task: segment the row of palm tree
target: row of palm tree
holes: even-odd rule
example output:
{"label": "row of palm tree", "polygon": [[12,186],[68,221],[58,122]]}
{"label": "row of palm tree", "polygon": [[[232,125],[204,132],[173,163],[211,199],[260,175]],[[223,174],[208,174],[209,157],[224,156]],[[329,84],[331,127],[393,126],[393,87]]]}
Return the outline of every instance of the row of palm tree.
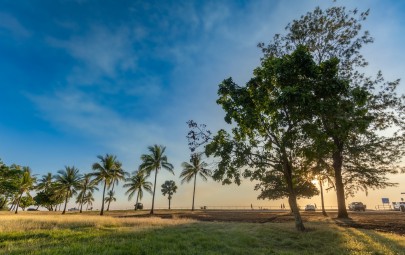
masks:
{"label": "row of palm tree", "polygon": [[[155,172],[153,189],[152,204],[150,214],[154,214],[154,205],[156,186],[157,175],[160,169],[165,169],[174,175],[173,165],[169,163],[166,155],[164,155],[165,147],[156,145],[148,147],[150,154],[143,154],[141,157],[142,163],[139,168],[140,173],[144,173],[149,177],[154,170]],[[194,180],[193,196],[192,207],[192,212],[196,208],[194,207],[195,195],[196,181],[198,174],[205,182],[207,179],[207,177],[211,176],[211,170],[207,169],[208,164],[201,160],[202,157],[201,154],[196,153],[191,155],[190,163],[186,162],[182,163],[183,170],[180,175],[182,179],[182,183],[186,182],[190,182],[190,180]],[[170,208],[170,204],[171,194],[167,193],[169,194],[169,210]],[[165,195],[163,189],[167,189],[163,187],[162,191]]]}
{"label": "row of palm tree", "polygon": [[[99,162],[93,163],[92,168],[93,172],[83,175],[79,173],[79,169],[73,166],[66,166],[63,170],[59,170],[56,175],[48,173],[38,180],[38,184],[36,186],[36,177],[32,175],[31,171],[27,166],[22,169],[23,173],[18,184],[19,189],[13,200],[12,207],[15,207],[15,213],[18,213],[18,208],[23,194],[28,194],[32,190],[37,190],[37,200],[46,200],[47,210],[56,210],[57,206],[61,207],[64,203],[62,214],[66,213],[67,204],[72,197],[76,195],[76,203],[79,204],[80,213],[82,213],[84,205],[91,206],[94,201],[93,194],[99,184],[103,186],[100,215],[104,214],[105,204],[107,207],[107,212],[110,208],[110,203],[116,201],[114,189],[120,181],[125,181],[123,187],[127,189],[126,194],[130,200],[136,195],[136,206],[143,196],[144,191],[152,193],[152,204],[150,213],[154,214],[154,206],[157,182],[157,175],[162,170],[166,170],[174,175],[174,166],[169,162],[165,152],[166,148],[160,145],[148,146],[149,154],[145,154],[141,155],[141,163],[138,170],[134,172],[131,176],[122,169],[122,164],[118,161],[116,156],[108,154],[104,156],[97,156]],[[182,183],[187,182],[194,181],[192,205],[192,210],[195,210],[194,203],[195,199],[196,181],[198,174],[205,182],[212,172],[207,168],[207,164],[201,160],[201,154],[193,154],[189,162],[182,162],[183,171],[179,174],[182,179]],[[162,187],[163,195],[169,194],[169,209],[171,197],[178,187],[168,181]],[[154,178],[153,184],[147,180],[152,174]],[[40,204],[38,201],[38,208]]]}

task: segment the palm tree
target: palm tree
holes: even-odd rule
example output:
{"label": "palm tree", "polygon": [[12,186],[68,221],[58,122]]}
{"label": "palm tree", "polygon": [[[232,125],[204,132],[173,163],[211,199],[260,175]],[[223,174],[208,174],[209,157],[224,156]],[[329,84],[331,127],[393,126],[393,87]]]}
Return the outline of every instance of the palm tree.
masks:
{"label": "palm tree", "polygon": [[197,175],[198,175],[205,181],[207,181],[207,177],[211,176],[211,170],[207,169],[208,164],[201,160],[201,154],[200,154],[194,153],[196,154],[192,154],[190,159],[190,163],[186,162],[182,163],[183,170],[180,175],[182,179],[181,183],[183,184],[185,182],[190,182],[192,178],[194,181],[193,198],[192,203],[192,211],[194,211],[195,192]]}
{"label": "palm tree", "polygon": [[100,215],[104,215],[104,207],[105,195],[106,187],[110,185],[112,180],[112,173],[117,166],[118,160],[117,162],[116,156],[107,154],[106,153],[105,157],[101,156],[102,155],[96,156],[99,158],[101,162],[99,164],[98,162],[93,164],[92,168],[95,172],[91,175],[95,177],[95,181],[97,184],[102,181],[104,182],[103,194],[102,201],[102,206],[101,208]]}
{"label": "palm tree", "polygon": [[113,192],[115,191],[109,190],[108,194],[107,192],[107,197],[105,199],[105,203],[106,203],[110,204],[112,201],[116,201],[116,198],[114,196],[115,193]]}
{"label": "palm tree", "polygon": [[146,177],[143,172],[137,171],[133,172],[133,176],[126,179],[125,178],[126,183],[122,186],[125,188],[129,188],[128,189],[125,194],[127,195],[129,194],[128,200],[131,200],[132,198],[135,194],[137,192],[135,207],[135,210],[137,210],[138,199],[141,200],[143,196],[143,190],[144,188],[147,192],[152,193],[152,183],[147,181],[146,182]]}
{"label": "palm tree", "polygon": [[19,183],[19,187],[17,199],[16,203],[15,214],[19,213],[18,212],[18,209],[22,195],[25,193],[29,194],[29,191],[33,188],[36,181],[36,178],[31,175],[31,169],[28,167],[23,167],[22,171],[22,175],[20,180]]}
{"label": "palm tree", "polygon": [[79,203],[80,205],[80,213],[82,213],[82,210],[84,198],[86,194],[95,192],[94,191],[94,190],[98,190],[96,181],[92,180],[91,179],[91,174],[86,174],[80,183],[79,186],[78,191],[79,189],[79,193],[77,197],[76,203]]}
{"label": "palm tree", "polygon": [[50,189],[52,185],[53,177],[52,173],[48,172],[47,174],[42,176],[42,177],[39,181],[39,182],[35,188],[39,191],[45,191]]}
{"label": "palm tree", "polygon": [[163,146],[159,145],[159,146],[155,144],[154,146],[149,146],[148,149],[151,153],[152,154],[143,154],[141,157],[142,163],[139,167],[140,171],[144,172],[149,176],[153,170],[154,172],[155,170],[155,175],[153,191],[152,206],[150,213],[151,214],[155,213],[154,212],[154,202],[156,186],[157,175],[159,170],[162,168],[166,169],[174,175],[173,169],[173,165],[168,162],[167,157],[164,153],[166,148]]}
{"label": "palm tree", "polygon": [[93,193],[89,192],[84,196],[83,200],[83,204],[86,204],[86,211],[87,211],[89,206],[92,206],[94,201],[95,201],[93,195]]}
{"label": "palm tree", "polygon": [[[117,161],[116,163],[116,167],[111,171],[111,178],[110,185],[112,185],[112,187],[110,191],[114,192],[114,185],[119,183],[118,182],[121,180],[125,180],[125,177],[129,174],[122,169],[122,165],[121,163]],[[108,201],[107,211],[109,211],[111,200]]]}
{"label": "palm tree", "polygon": [[52,196],[52,200],[55,202],[54,206],[54,211],[57,211],[59,204],[59,212],[61,207],[65,199],[65,191],[60,189],[59,186],[60,185],[56,182],[54,182],[50,189],[51,189]]}
{"label": "palm tree", "polygon": [[79,169],[78,169],[73,166],[71,167],[65,166],[65,169],[61,170],[58,171],[58,175],[55,178],[57,185],[59,191],[63,193],[64,193],[65,201],[64,209],[62,213],[63,214],[65,214],[66,210],[67,203],[70,197],[77,193],[76,191],[79,187],[82,177],[83,176],[79,174]]}
{"label": "palm tree", "polygon": [[160,186],[162,187],[161,191],[164,196],[167,194],[168,194],[169,206],[169,211],[171,208],[171,203],[172,195],[177,191],[177,187],[174,181],[170,180],[166,181],[165,182],[165,183]]}

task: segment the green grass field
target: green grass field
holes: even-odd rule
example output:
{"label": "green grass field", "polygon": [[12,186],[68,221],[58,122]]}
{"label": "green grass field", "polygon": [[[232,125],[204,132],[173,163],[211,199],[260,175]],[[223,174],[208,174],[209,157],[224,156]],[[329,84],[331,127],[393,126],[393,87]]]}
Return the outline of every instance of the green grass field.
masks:
{"label": "green grass field", "polygon": [[298,233],[291,222],[285,223],[242,223],[202,222],[186,219],[134,218],[115,218],[107,216],[68,214],[67,215],[26,213],[15,215],[4,211],[0,215],[0,254],[250,254],[398,254],[405,254],[405,236],[376,232],[377,231],[339,227],[328,219],[320,221],[306,223],[309,232]]}

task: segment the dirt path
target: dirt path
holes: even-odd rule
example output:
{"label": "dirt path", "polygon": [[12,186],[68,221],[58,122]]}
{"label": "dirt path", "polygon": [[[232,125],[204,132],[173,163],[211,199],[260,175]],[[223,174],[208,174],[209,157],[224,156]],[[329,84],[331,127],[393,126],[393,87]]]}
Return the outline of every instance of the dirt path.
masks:
{"label": "dirt path", "polygon": [[[159,210],[155,212],[155,217],[168,218],[190,218],[202,221],[235,222],[263,223],[268,222],[290,222],[294,221],[293,215],[286,211],[278,211],[278,212],[262,210],[249,210],[243,211],[239,210],[235,211],[229,210],[198,210],[193,212],[176,210],[172,211],[164,210]],[[337,216],[336,212],[329,212],[328,217],[333,220],[340,226],[349,227],[369,229],[403,235],[405,236],[405,213],[390,211],[367,211],[365,212],[349,212],[350,219],[337,219],[336,216]],[[325,219],[320,212],[302,212],[303,221],[317,221]],[[117,217],[150,217],[150,215],[145,211],[133,213],[129,212],[121,215],[117,212]]]}

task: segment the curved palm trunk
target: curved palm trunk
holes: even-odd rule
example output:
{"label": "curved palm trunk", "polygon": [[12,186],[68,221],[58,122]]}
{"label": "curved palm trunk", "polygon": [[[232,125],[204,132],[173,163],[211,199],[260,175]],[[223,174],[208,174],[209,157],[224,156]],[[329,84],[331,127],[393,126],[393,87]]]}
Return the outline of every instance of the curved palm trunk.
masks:
{"label": "curved palm trunk", "polygon": [[9,211],[13,211],[14,209],[15,201],[13,201],[9,209]]}
{"label": "curved palm trunk", "polygon": [[83,202],[84,196],[86,192],[86,189],[84,189],[82,193],[81,199],[80,202],[80,213],[82,213]]}
{"label": "curved palm trunk", "polygon": [[[109,211],[111,200],[111,198],[108,202],[107,210],[105,211]],[[112,187],[111,191],[113,192],[114,188],[114,183],[115,185],[114,181]]]}
{"label": "curved palm trunk", "polygon": [[139,197],[139,190],[138,192],[135,206],[135,210],[137,210],[138,201]]}
{"label": "curved palm trunk", "polygon": [[102,203],[101,212],[100,210],[100,215],[103,215],[104,213],[104,201],[105,197],[106,183],[107,180],[105,180],[103,191]]}
{"label": "curved palm trunk", "polygon": [[324,201],[323,188],[322,181],[320,178],[319,182],[321,195],[321,199],[322,213],[324,216],[328,216],[325,209],[324,205]]}
{"label": "curved palm trunk", "polygon": [[65,214],[66,210],[66,209],[68,198],[69,191],[67,191],[65,201],[64,209],[62,213],[63,214]]}
{"label": "curved palm trunk", "polygon": [[155,213],[154,212],[154,200],[155,196],[156,184],[157,177],[158,167],[155,172],[154,188],[153,193],[152,203],[152,207],[150,213],[151,214]]}
{"label": "curved palm trunk", "polygon": [[197,174],[195,174],[194,183],[193,196],[192,207],[192,211],[194,211],[195,207],[194,208],[195,196],[196,182],[196,178]]}
{"label": "curved palm trunk", "polygon": [[22,195],[20,195],[16,204],[15,214],[19,213],[18,212],[18,209],[21,197],[22,197],[23,193],[20,194]]}

